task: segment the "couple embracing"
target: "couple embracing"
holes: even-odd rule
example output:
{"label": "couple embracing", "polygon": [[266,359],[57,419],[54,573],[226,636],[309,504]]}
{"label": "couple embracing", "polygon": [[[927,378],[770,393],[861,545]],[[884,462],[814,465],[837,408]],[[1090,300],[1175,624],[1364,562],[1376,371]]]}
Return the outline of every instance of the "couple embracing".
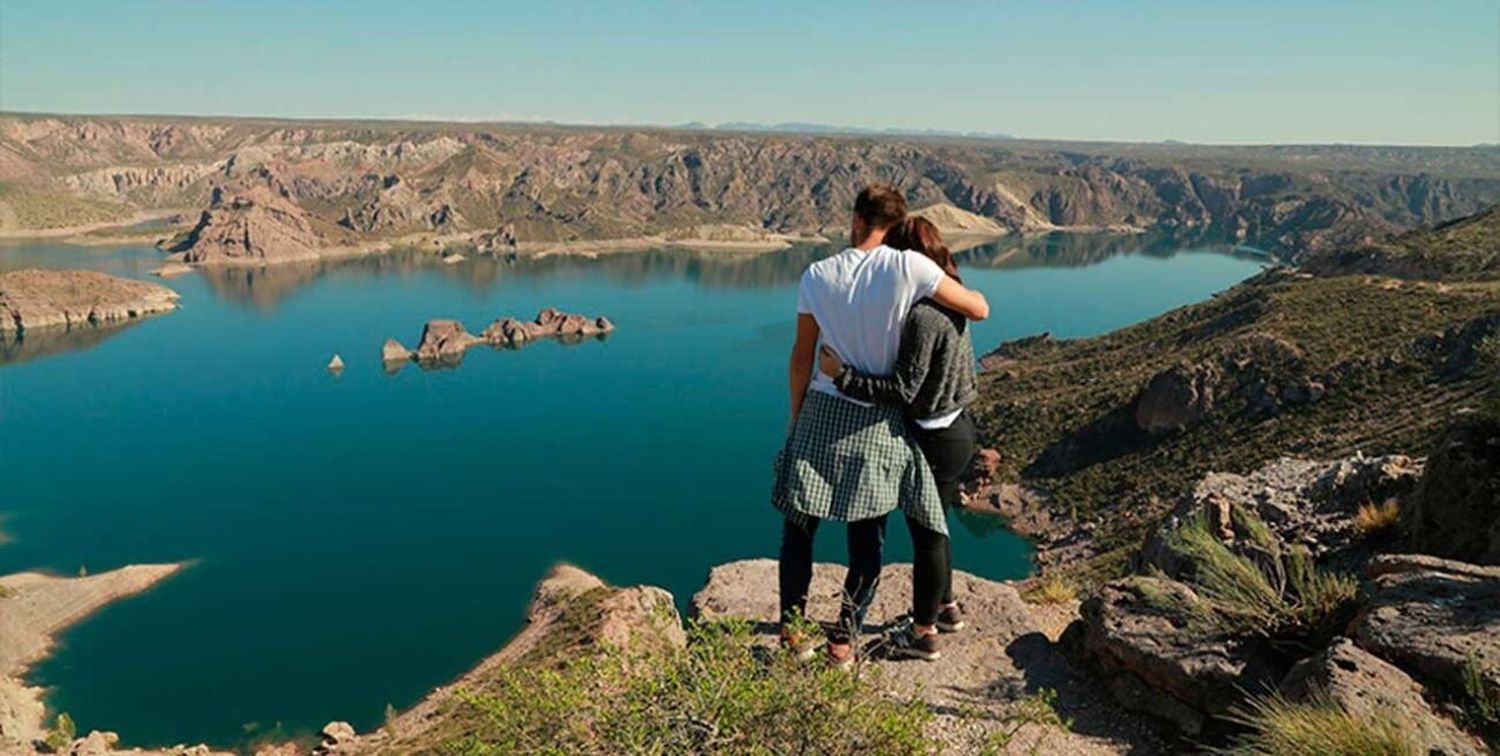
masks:
{"label": "couple embracing", "polygon": [[859,193],[854,206],[850,248],[809,266],[800,282],[796,338],[789,367],[791,417],[788,438],[776,462],[773,503],[785,518],[780,553],[779,581],[783,644],[801,657],[811,658],[826,639],[808,636],[794,619],[805,614],[813,566],[813,540],[821,521],[846,523],[849,563],[839,621],[826,637],[828,659],[840,667],[854,661],[853,643],[878,586],[888,514],[900,507],[913,540],[913,603],[910,627],[894,636],[895,654],[930,660],[939,658],[939,632],[957,631],[964,623],[951,591],[951,555],[945,509],[958,504],[960,477],[977,450],[975,429],[966,407],[976,398],[975,361],[965,321],[988,317],[988,305],[982,294],[965,287],[936,227],[921,217],[908,218],[904,197],[890,185],[871,185]]}

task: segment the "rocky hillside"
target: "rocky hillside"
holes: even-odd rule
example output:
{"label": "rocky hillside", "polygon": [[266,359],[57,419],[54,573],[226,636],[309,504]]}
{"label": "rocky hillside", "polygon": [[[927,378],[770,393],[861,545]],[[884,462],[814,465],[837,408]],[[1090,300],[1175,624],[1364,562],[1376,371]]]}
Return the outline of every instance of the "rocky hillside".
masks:
{"label": "rocky hillside", "polygon": [[1312,147],[1223,148],[717,133],[661,130],[174,118],[125,118],[13,115],[0,117],[0,232],[90,224],[155,208],[204,211],[184,249],[203,260],[287,249],[292,257],[306,257],[307,250],[427,235],[476,245],[642,237],[680,238],[704,226],[739,239],[747,234],[844,234],[852,196],[866,181],[891,181],[903,187],[914,206],[952,206],[941,212],[985,232],[1110,227],[1212,228],[1286,250],[1382,236],[1390,231],[1465,215],[1500,199],[1500,150]]}
{"label": "rocky hillside", "polygon": [[[1500,369],[1500,285],[1470,264],[1496,254],[1493,239],[1500,239],[1500,215],[1490,211],[1465,221],[1399,237],[1387,248],[1409,250],[1401,278],[1316,267],[1317,275],[1289,268],[1273,269],[1211,299],[1097,338],[1061,342],[1042,336],[1006,343],[985,358],[979,424],[1000,454],[1000,479],[1033,491],[1028,506],[1050,516],[1020,518],[1049,524],[1033,534],[1043,542],[1043,567],[1069,566],[1085,579],[1119,572],[1133,547],[1173,501],[1210,470],[1242,474],[1286,453],[1320,457],[1406,452],[1429,447],[1452,415],[1492,402]],[[1455,243],[1456,230],[1478,241]]]}
{"label": "rocky hillside", "polygon": [[1377,243],[1341,249],[1310,251],[1299,262],[1304,269],[1322,275],[1365,273],[1412,279],[1438,280],[1493,279],[1500,276],[1500,205],[1471,216],[1449,221],[1434,228],[1414,231]]}

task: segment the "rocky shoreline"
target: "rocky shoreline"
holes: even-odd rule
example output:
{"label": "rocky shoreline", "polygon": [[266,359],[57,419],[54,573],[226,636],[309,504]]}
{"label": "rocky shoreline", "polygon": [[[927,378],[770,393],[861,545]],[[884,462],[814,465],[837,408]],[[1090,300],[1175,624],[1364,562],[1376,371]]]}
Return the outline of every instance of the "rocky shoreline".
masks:
{"label": "rocky shoreline", "polygon": [[[54,645],[54,636],[109,603],[144,591],[182,570],[182,564],[131,565],[91,576],[69,578],[30,572],[0,576],[0,753],[30,752],[50,734],[42,701],[43,689],[27,686],[22,680],[28,666],[45,657]],[[78,753],[93,753],[97,747],[112,748],[117,739],[101,732],[79,741],[85,748]],[[208,749],[197,749],[191,753],[206,754]]]}

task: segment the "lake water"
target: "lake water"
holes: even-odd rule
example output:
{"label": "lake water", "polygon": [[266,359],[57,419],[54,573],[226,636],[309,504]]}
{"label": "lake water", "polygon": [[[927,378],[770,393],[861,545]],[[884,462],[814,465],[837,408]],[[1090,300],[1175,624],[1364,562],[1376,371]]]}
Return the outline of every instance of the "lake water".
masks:
{"label": "lake water", "polygon": [[[116,603],[65,634],[57,654],[35,668],[31,681],[53,687],[48,703],[87,728],[118,729],[130,744],[241,743],[264,736],[308,733],[337,718],[364,730],[378,725],[388,704],[404,708],[495,650],[516,630],[532,587],[552,563],[569,560],[615,583],[666,586],[685,604],[714,563],[775,553],[779,521],[767,502],[770,466],[785,426],[785,370],[799,271],[827,250],[798,250],[750,257],[667,252],[442,266],[414,253],[284,268],[206,272],[167,282],[182,294],[181,310],[117,329],[0,346],[0,528],[11,540],[0,549],[0,574],[36,567],[68,574],[141,562],[193,561],[192,567],[144,595]],[[994,315],[973,330],[977,349],[1043,330],[1062,337],[1096,334],[1205,297],[1257,271],[1259,259],[1162,239],[1060,236],[981,248],[965,254],[967,280],[988,294]],[[542,342],[518,351],[474,348],[457,370],[383,372],[378,350],[388,336],[413,346],[428,317],[457,317],[476,332],[499,315],[531,316],[545,306],[612,317],[619,329],[611,338],[569,346]],[[30,243],[0,247],[0,270],[26,266],[89,267],[138,278],[159,263],[159,253],[147,247],[90,248]],[[1027,546],[991,518],[967,516],[954,526],[956,566],[994,579],[1020,577],[1028,570]],[[910,545],[900,520],[892,524],[889,558],[909,559]],[[820,558],[842,559],[842,536],[831,530],[820,539]],[[337,377],[324,368],[336,351],[349,366]]]}

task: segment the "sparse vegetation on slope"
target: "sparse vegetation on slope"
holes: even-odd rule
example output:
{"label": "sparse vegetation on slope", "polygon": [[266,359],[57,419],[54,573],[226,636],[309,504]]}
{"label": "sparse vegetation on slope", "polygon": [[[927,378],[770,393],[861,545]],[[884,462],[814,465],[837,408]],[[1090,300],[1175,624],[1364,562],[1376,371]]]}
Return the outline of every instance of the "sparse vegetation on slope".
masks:
{"label": "sparse vegetation on slope", "polygon": [[872,669],[853,674],[818,664],[799,664],[793,657],[757,647],[748,622],[723,620],[692,627],[686,648],[643,651],[613,649],[552,664],[507,667],[482,690],[463,691],[451,717],[469,722],[468,733],[444,741],[443,751],[462,754],[632,753],[763,754],[767,753],[880,754],[921,754],[933,750],[922,731],[931,714],[923,701],[894,701],[881,693]]}
{"label": "sparse vegetation on slope", "polygon": [[[1076,577],[1090,582],[1117,572],[1147,527],[1200,476],[1211,470],[1245,473],[1278,456],[1341,457],[1355,453],[1384,454],[1428,448],[1454,410],[1482,405],[1497,393],[1484,350],[1500,333],[1500,283],[1489,281],[1426,282],[1362,275],[1315,277],[1274,269],[1212,299],[1097,338],[1068,341],[1036,338],[1007,343],[986,359],[977,414],[984,437],[1001,453],[1003,477],[1050,492],[1063,513],[1094,526],[1089,538],[1094,560],[1075,566]],[[1490,213],[1478,219],[1500,239],[1500,214]]]}

